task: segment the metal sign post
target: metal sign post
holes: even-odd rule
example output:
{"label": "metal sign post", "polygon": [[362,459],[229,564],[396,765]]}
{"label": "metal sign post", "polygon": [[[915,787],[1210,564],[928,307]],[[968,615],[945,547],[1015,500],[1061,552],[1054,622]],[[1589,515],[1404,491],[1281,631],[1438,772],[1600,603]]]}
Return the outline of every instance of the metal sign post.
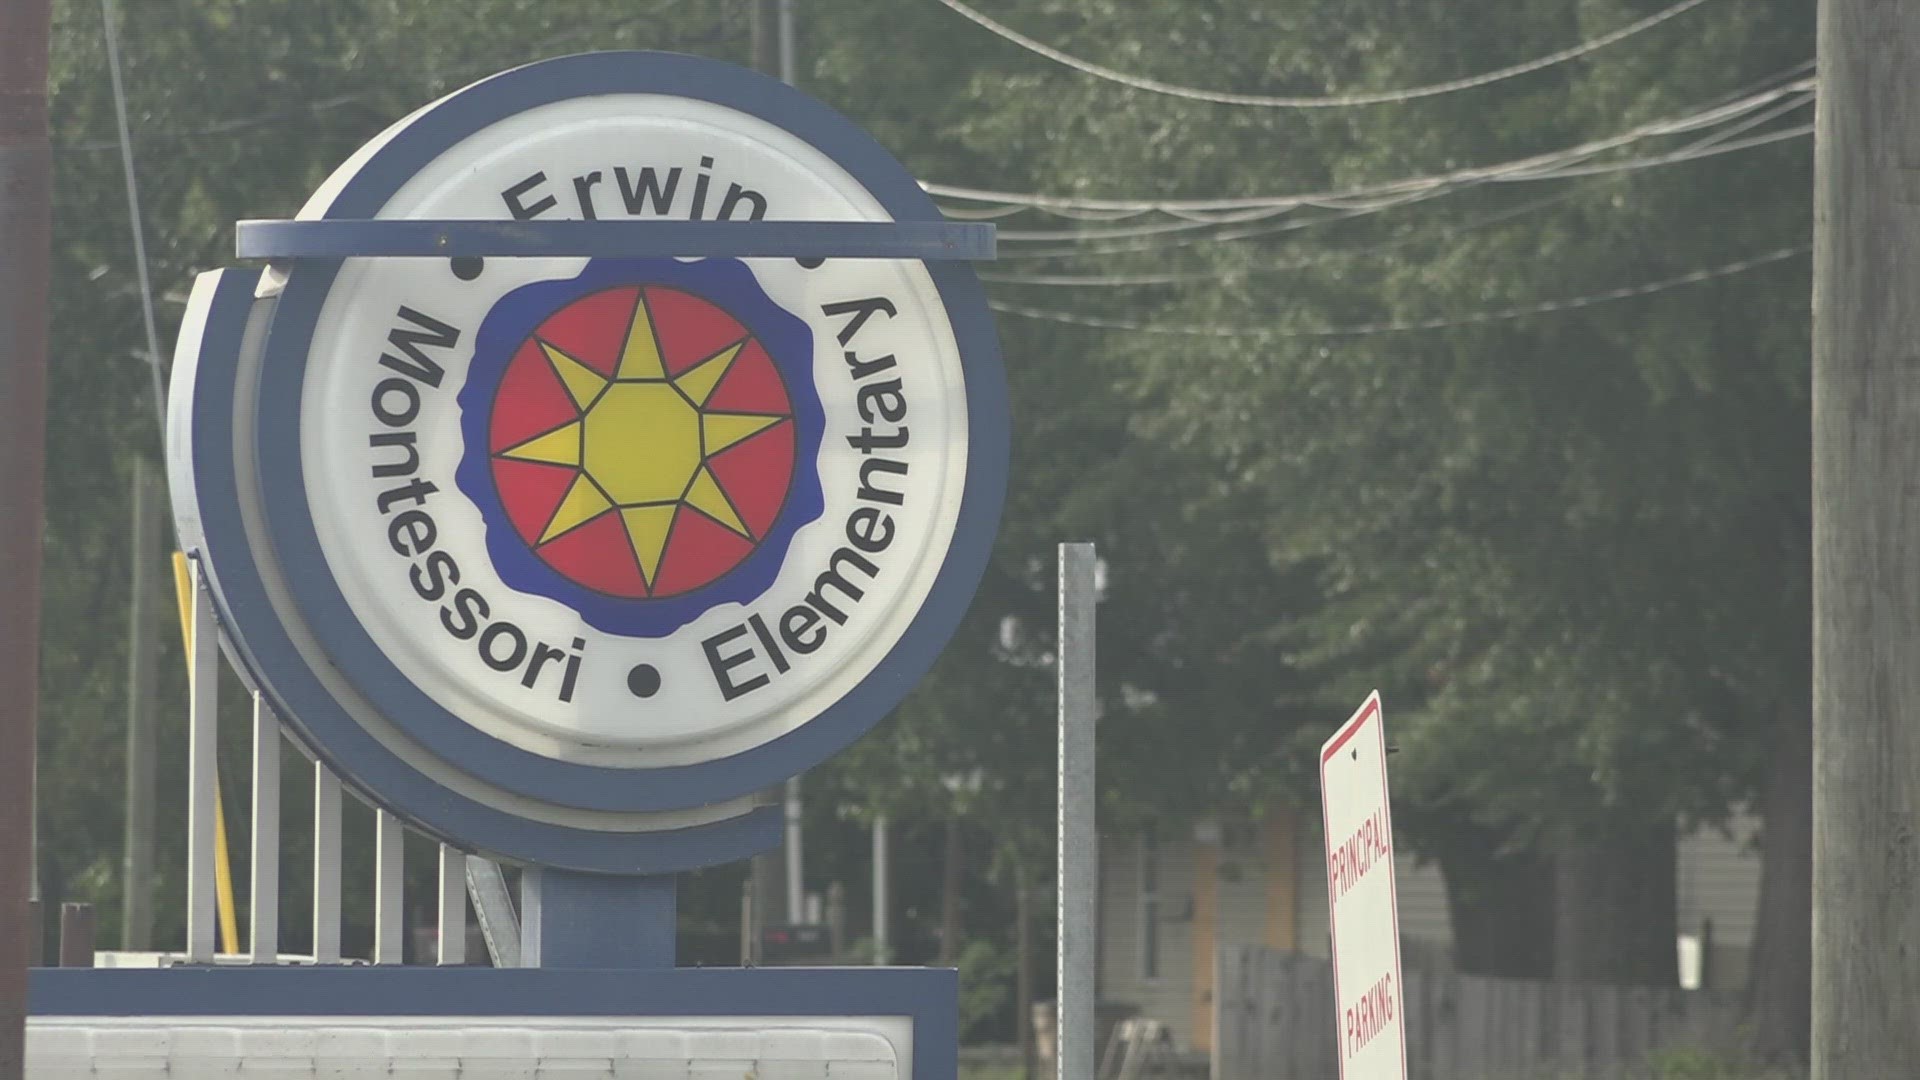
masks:
{"label": "metal sign post", "polygon": [[1058,791],[1057,1073],[1059,1080],[1093,1080],[1097,1064],[1095,1021],[1097,927],[1098,837],[1096,819],[1096,562],[1094,544],[1070,543],[1059,545],[1058,705],[1059,709]]}

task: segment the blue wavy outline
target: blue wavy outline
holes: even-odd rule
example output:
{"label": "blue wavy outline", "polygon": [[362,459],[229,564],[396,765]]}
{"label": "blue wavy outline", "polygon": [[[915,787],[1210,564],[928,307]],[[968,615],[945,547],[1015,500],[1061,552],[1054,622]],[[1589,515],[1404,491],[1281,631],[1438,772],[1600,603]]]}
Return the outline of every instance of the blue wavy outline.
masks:
{"label": "blue wavy outline", "polygon": [[[818,454],[824,431],[824,410],[814,383],[812,330],[804,321],[772,302],[741,260],[595,259],[573,279],[537,282],[510,291],[488,312],[475,336],[474,359],[458,396],[464,449],[455,477],[458,488],[479,507],[486,526],[486,548],[495,568],[508,587],[561,602],[601,632],[636,638],[659,638],[674,633],[720,603],[751,603],[773,585],[796,531],[824,514],[824,496],[818,469]],[[619,599],[573,583],[542,561],[512,527],[491,475],[488,431],[491,402],[518,347],[549,314],[586,295],[624,285],[658,285],[680,289],[710,300],[741,322],[762,345],[785,380],[793,406],[796,437],[794,475],[785,501],[768,534],[741,564],[712,583],[669,598]]]}

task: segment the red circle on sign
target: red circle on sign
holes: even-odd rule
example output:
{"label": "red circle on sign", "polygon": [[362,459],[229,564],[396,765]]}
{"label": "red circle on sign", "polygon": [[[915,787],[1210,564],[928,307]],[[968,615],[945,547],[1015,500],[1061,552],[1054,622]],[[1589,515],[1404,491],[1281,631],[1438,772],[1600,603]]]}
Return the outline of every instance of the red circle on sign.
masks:
{"label": "red circle on sign", "polygon": [[546,565],[576,585],[607,595],[635,599],[674,596],[711,584],[739,565],[765,540],[791,486],[795,461],[794,412],[786,385],[763,347],[739,321],[702,296],[663,286],[628,285],[589,294],[553,312],[516,348],[492,404],[487,430],[494,484],[514,530]]}

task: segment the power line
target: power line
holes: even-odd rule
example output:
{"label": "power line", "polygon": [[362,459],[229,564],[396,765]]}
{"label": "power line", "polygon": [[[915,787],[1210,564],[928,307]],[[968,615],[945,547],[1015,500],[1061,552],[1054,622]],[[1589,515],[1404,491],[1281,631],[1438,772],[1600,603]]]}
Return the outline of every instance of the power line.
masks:
{"label": "power line", "polygon": [[[1681,150],[1668,155],[1659,155],[1600,165],[1572,167],[1539,174],[1497,179],[1491,182],[1525,182],[1575,178],[1640,170],[1702,159],[1807,137],[1813,133],[1813,124],[1807,123],[1739,140],[1729,141],[1698,151]],[[1801,106],[1812,101],[1809,97]]]}
{"label": "power line", "polygon": [[[303,114],[316,114],[359,102],[372,100],[378,96],[367,91],[337,95],[254,116],[228,119],[190,128],[170,129],[150,129],[139,134],[142,140],[162,138],[185,139],[225,135],[275,123]],[[96,140],[65,144],[60,148],[71,151],[101,151],[113,149],[120,145],[118,140]]]}
{"label": "power line", "polygon": [[1193,199],[1092,198],[990,190],[923,182],[922,188],[936,197],[1047,210],[1144,210],[1168,213],[1196,213],[1246,211],[1267,208],[1325,205],[1342,201],[1416,192],[1468,182],[1495,181],[1551,172],[1578,164],[1606,152],[1651,138],[1690,133],[1736,120],[1788,98],[1800,96],[1816,88],[1817,79],[1811,76],[1696,112],[1644,123],[1619,134],[1516,160],[1370,184],[1342,190],[1283,195]]}
{"label": "power line", "polygon": [[[1452,194],[1493,180],[1484,180],[1387,199],[1376,203],[1308,219],[1200,234],[1166,225],[1152,231],[1155,236],[1107,243],[1071,240],[1078,234],[1064,231],[1065,245],[1042,248],[1007,247],[999,256],[1000,263],[1096,257],[1168,251],[1184,247],[1262,239],[1324,225],[1334,224]],[[1710,152],[1637,159],[1607,165],[1566,169],[1520,178],[1528,180],[1575,179],[1712,156],[1777,143],[1806,136],[1812,129],[1808,124],[1724,144]]]}
{"label": "power line", "polygon": [[[1381,200],[1315,199],[1293,206],[1266,207],[1194,220],[1183,217],[1182,221],[1106,229],[1036,230],[998,230],[997,237],[1003,242],[1079,242],[1132,238],[1186,232],[1228,224],[1242,224],[1265,220],[1305,207],[1373,212],[1405,204],[1408,200],[1400,197]],[[1646,156],[1607,163],[1493,177],[1434,189],[1421,197],[1433,197],[1482,183],[1538,182],[1636,171],[1695,161],[1724,154],[1744,151],[1810,135],[1813,125],[1804,124],[1739,140],[1726,141],[1726,132],[1668,154]],[[1788,102],[1794,110],[1811,103],[1812,94]],[[1788,109],[1783,109],[1765,116],[1770,121]]]}
{"label": "power line", "polygon": [[1611,32],[1548,55],[1493,71],[1421,87],[1323,96],[1283,96],[1215,91],[1183,86],[1128,74],[1072,56],[1012,29],[957,0],[937,0],[944,6],[1000,37],[1038,55],[1088,75],[1134,89],[1185,99],[1227,105],[1297,109],[1357,106],[1403,102],[1479,87],[1538,71],[1591,54],[1699,7],[1708,0],[1686,0]]}
{"label": "power line", "polygon": [[[1738,142],[1727,142],[1730,138],[1811,103],[1817,95],[1811,89],[1669,154],[1629,159],[1590,167],[1571,167],[1520,176],[1516,180],[1561,179],[1625,171],[1711,156],[1707,149],[1720,145],[1719,153],[1734,152],[1807,135],[1811,126],[1789,128]],[[1177,240],[1168,247],[1188,246],[1197,242],[1254,238],[1388,209],[1432,196],[1426,194],[1416,198],[1396,198],[1310,222],[1216,234],[1207,238]],[[1705,108],[1735,102],[1781,81],[1801,76],[1815,67],[1810,59],[1702,103]],[[1156,212],[1153,207],[1143,204],[1131,208],[1099,210],[1050,206],[1043,211],[1057,217],[1102,222],[1128,220]],[[1012,260],[1158,250],[1162,245],[1136,244],[1099,248],[1003,252],[1002,260]],[[941,208],[944,215],[961,220],[998,220],[1038,208],[1021,204],[973,208],[948,205]],[[1097,238],[1086,229],[1059,233],[1060,237],[1083,243]],[[1034,234],[1002,229],[999,237],[1016,241]],[[1176,230],[1158,227],[1136,235],[1158,234]],[[1194,220],[1193,212],[1179,212],[1181,220]]]}
{"label": "power line", "polygon": [[160,345],[157,331],[150,274],[144,236],[144,222],[138,195],[138,187],[119,56],[116,14],[112,0],[101,0],[105,41],[129,210],[138,286],[140,292],[154,407],[161,437],[165,432],[165,397],[162,378]]}
{"label": "power line", "polygon": [[1157,252],[1198,245],[1267,238],[1286,233],[1342,222],[1449,194],[1459,188],[1449,188],[1396,197],[1381,204],[1329,213],[1305,220],[1294,220],[1239,229],[1231,229],[1200,235],[1185,233],[1166,238],[1142,239],[1102,244],[1071,245],[1037,249],[1016,247],[1001,251],[996,259],[999,263],[1107,256],[1132,253]]}
{"label": "power line", "polygon": [[[1085,242],[1042,248],[1007,245],[999,257],[1000,264],[1163,252],[1199,245],[1267,239],[1282,234],[1345,221],[1451,193],[1473,185],[1462,186],[1395,197],[1376,205],[1326,214],[1314,219],[1223,230],[1202,235],[1184,234],[1161,238],[1115,242]],[[1772,85],[1811,73],[1816,63],[1810,59],[1746,84],[1700,104],[1707,107],[1734,103]],[[1563,168],[1550,174],[1556,179],[1590,176],[1654,160],[1641,158],[1589,168]],[[1721,152],[1728,152],[1805,135],[1807,127],[1786,129],[1738,143],[1726,143]],[[1565,191],[1511,210],[1499,211],[1482,220],[1489,223],[1529,213],[1572,196]],[[1678,154],[1706,150],[1733,133],[1753,127],[1750,119],[1683,146]],[[1805,94],[1787,99],[1785,104],[1757,115],[1769,119],[1804,104],[1814,92],[1808,89]],[[1109,214],[1131,218],[1150,211],[1084,211],[1089,216]],[[1377,246],[1396,246],[1401,240],[1388,240]],[[1218,272],[1208,270],[1201,276],[1215,278]],[[1062,217],[1076,214],[1051,210]],[[1004,217],[1007,208],[995,208]],[[1476,228],[1479,224],[1469,224],[1461,228]],[[951,214],[953,207],[942,207]],[[1045,283],[1070,284],[1062,281]]]}
{"label": "power line", "polygon": [[1026,306],[997,300],[990,303],[994,310],[1019,317],[1098,329],[1166,335],[1224,338],[1297,338],[1357,336],[1448,329],[1572,310],[1653,294],[1724,278],[1809,253],[1811,245],[1800,245],[1650,283],[1581,296],[1475,313],[1464,316],[1348,324],[1309,329],[1151,324]]}
{"label": "power line", "polygon": [[[1078,287],[1144,287],[1198,282],[1229,283],[1274,272],[1299,269],[1341,259],[1375,255],[1402,248],[1422,239],[1449,237],[1502,224],[1570,199],[1575,192],[1563,191],[1553,195],[1472,218],[1456,225],[1440,228],[1428,237],[1406,236],[1320,249],[1296,258],[1273,261],[1251,270],[1222,269],[1218,267],[1130,274],[1108,274],[1092,275],[979,272],[982,281],[997,284]],[[1173,246],[1185,246],[1194,242],[1190,240]]]}
{"label": "power line", "polygon": [[[684,0],[664,0],[659,5],[642,14],[627,16],[609,23],[573,28],[528,45],[532,60],[525,55],[462,62],[438,68],[416,69],[412,72],[430,81],[493,73],[540,59],[544,50],[576,38],[616,32],[645,24],[680,4]],[[362,102],[377,100],[381,95],[375,92],[361,91],[340,94],[290,107],[186,128],[152,129],[140,133],[140,139],[161,138],[186,139],[219,136],[275,123],[303,113],[315,114]],[[61,150],[86,152],[110,150],[119,145],[113,139],[55,144]]]}

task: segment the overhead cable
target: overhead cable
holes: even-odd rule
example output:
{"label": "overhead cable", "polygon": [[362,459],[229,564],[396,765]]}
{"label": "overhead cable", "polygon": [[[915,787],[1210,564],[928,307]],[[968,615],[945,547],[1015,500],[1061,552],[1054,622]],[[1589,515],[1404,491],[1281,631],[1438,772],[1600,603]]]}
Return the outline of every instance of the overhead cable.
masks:
{"label": "overhead cable", "polygon": [[[159,138],[188,139],[219,136],[287,121],[302,113],[317,114],[357,103],[375,101],[380,96],[371,90],[336,95],[265,113],[217,121],[187,128],[151,129],[138,133],[142,140]],[[648,21],[648,17],[662,14],[684,0],[665,0],[659,6],[641,15],[625,17],[609,24],[574,28],[526,46],[532,60],[525,55],[482,61],[471,61],[447,67],[416,69],[412,73],[432,80],[497,73],[507,67],[525,64],[541,58],[546,50],[573,38],[617,31]],[[110,139],[55,144],[61,150],[84,152],[116,149],[118,144]]]}
{"label": "overhead cable", "polygon": [[104,34],[129,214],[137,284],[139,288],[154,411],[159,433],[165,433],[165,395],[162,376],[162,356],[157,329],[148,256],[145,244],[144,229],[118,45],[117,14],[112,0],[101,0]]}
{"label": "overhead cable", "polygon": [[1228,284],[1281,271],[1295,270],[1339,260],[1377,255],[1403,248],[1424,239],[1456,236],[1505,223],[1571,199],[1574,192],[1568,189],[1546,197],[1477,216],[1454,225],[1444,226],[1426,235],[1401,235],[1379,240],[1312,249],[1293,257],[1277,258],[1249,268],[1222,268],[1218,266],[1133,273],[1076,274],[979,271],[980,280],[995,284],[1077,287],[1145,287],[1204,282]]}
{"label": "overhead cable", "polygon": [[1047,247],[1003,246],[997,257],[997,263],[1108,256],[1131,253],[1162,251],[1191,246],[1265,238],[1341,222],[1442,196],[1458,189],[1439,189],[1394,198],[1375,205],[1327,213],[1304,219],[1293,219],[1216,232],[1190,232],[1174,235]]}
{"label": "overhead cable", "polygon": [[1629,172],[1684,163],[1809,136],[1814,128],[1809,123],[1732,141],[1701,140],[1699,149],[1683,148],[1674,152],[1598,164],[1485,178],[1422,191],[1416,200],[1402,195],[1375,200],[1353,199],[1317,199],[1294,206],[1276,206],[1212,217],[1183,217],[1179,221],[1101,229],[1017,230],[1001,228],[996,238],[1003,243],[1044,242],[1085,243],[1095,241],[1166,235],[1220,226],[1264,221],[1305,207],[1357,211],[1349,216],[1380,211],[1486,183],[1539,182]]}
{"label": "overhead cable", "polygon": [[1364,185],[1339,191],[1204,199],[1100,198],[1000,191],[924,182],[922,188],[936,197],[972,202],[1022,206],[1052,210],[1149,210],[1165,212],[1224,212],[1310,205],[1420,191],[1465,182],[1508,179],[1577,165],[1603,153],[1650,138],[1691,133],[1739,119],[1788,98],[1797,97],[1815,89],[1816,77],[1804,77],[1784,85],[1693,113],[1647,122],[1619,134],[1516,160]]}
{"label": "overhead cable", "polygon": [[1319,96],[1291,96],[1215,91],[1190,87],[1132,75],[1075,57],[1005,26],[958,0],[937,0],[944,6],[991,32],[1031,52],[1088,75],[1134,89],[1190,100],[1238,106],[1300,109],[1359,106],[1410,101],[1483,86],[1538,71],[1594,53],[1703,5],[1708,0],[1685,0],[1611,32],[1532,60],[1493,71],[1420,87]]}
{"label": "overhead cable", "polygon": [[1692,161],[1807,137],[1813,134],[1814,124],[1808,123],[1784,128],[1748,138],[1720,143],[1707,149],[1692,151],[1684,149],[1671,153],[1595,165],[1569,167],[1548,172],[1509,178],[1499,178],[1492,182],[1540,181],[1573,178],[1633,171]]}
{"label": "overhead cable", "polygon": [[1122,320],[1058,310],[1043,309],[997,300],[990,302],[994,310],[1018,317],[1105,330],[1193,337],[1274,339],[1358,336],[1448,329],[1579,309],[1653,294],[1739,274],[1811,252],[1810,244],[1774,250],[1758,256],[1649,283],[1598,293],[1458,316],[1438,316],[1426,319],[1382,321],[1302,329],[1235,326],[1173,325]]}

